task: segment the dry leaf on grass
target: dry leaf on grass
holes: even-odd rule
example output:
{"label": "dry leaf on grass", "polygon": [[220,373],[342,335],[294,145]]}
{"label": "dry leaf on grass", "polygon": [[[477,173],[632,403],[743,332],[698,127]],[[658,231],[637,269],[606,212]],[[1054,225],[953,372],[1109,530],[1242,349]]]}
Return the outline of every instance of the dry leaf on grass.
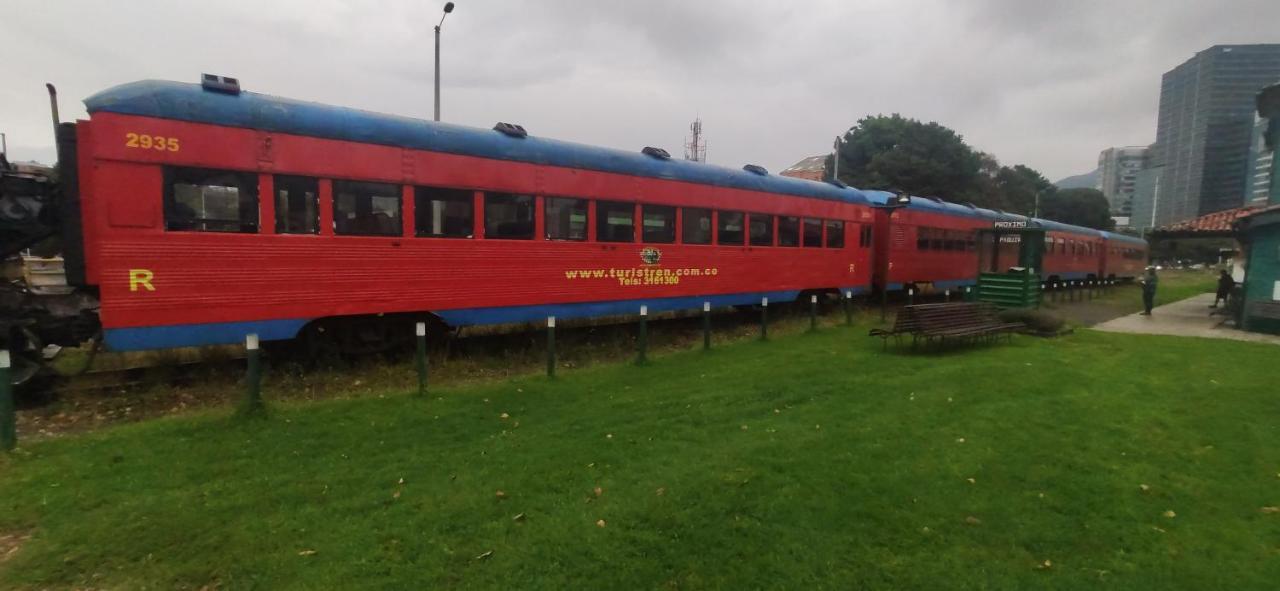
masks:
{"label": "dry leaf on grass", "polygon": [[978,518],[973,516],[969,516],[965,518],[965,523],[971,525],[979,525],[983,522]]}
{"label": "dry leaf on grass", "polygon": [[513,516],[512,520],[518,522],[524,521],[526,518],[526,514],[524,513],[519,513],[514,516]]}
{"label": "dry leaf on grass", "polygon": [[476,560],[482,560],[490,558],[493,554],[493,550],[489,550],[475,557]]}
{"label": "dry leaf on grass", "polygon": [[1150,490],[1150,486],[1146,484],[1140,484],[1140,489],[1145,492]]}
{"label": "dry leaf on grass", "polygon": [[500,500],[507,498],[507,494],[505,492],[501,490],[497,490],[495,493],[495,497]]}
{"label": "dry leaf on grass", "polygon": [[596,522],[597,527],[603,528],[607,525],[606,524],[605,520],[601,519]]}
{"label": "dry leaf on grass", "polygon": [[1168,510],[1163,513],[1164,517],[1168,518],[1172,518],[1176,517],[1176,513],[1172,510]]}
{"label": "dry leaf on grass", "polygon": [[603,491],[602,487],[596,486],[598,487],[594,487],[593,492],[596,497],[598,497],[602,496],[603,492]]}
{"label": "dry leaf on grass", "polygon": [[298,552],[299,557],[300,556],[309,556],[313,555],[317,553],[317,551],[310,549],[306,549],[308,550],[303,550]]}
{"label": "dry leaf on grass", "polygon": [[665,494],[666,490],[664,487],[661,487],[656,490],[656,496],[662,496]]}
{"label": "dry leaf on grass", "polygon": [[1260,509],[1261,512],[1265,514],[1271,514],[1280,513],[1280,507],[1272,506],[1265,506]]}
{"label": "dry leaf on grass", "polygon": [[1051,560],[1046,560],[1040,564],[1035,567],[1036,569],[1041,570],[1046,570],[1052,568],[1052,564]]}

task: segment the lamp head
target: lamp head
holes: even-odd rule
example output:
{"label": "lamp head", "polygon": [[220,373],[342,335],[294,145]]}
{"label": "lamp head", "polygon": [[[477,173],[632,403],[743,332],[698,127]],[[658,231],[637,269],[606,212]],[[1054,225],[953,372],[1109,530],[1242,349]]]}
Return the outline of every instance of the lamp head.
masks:
{"label": "lamp head", "polygon": [[447,14],[452,12],[454,8],[454,3],[452,2],[447,2],[445,3],[443,11]]}

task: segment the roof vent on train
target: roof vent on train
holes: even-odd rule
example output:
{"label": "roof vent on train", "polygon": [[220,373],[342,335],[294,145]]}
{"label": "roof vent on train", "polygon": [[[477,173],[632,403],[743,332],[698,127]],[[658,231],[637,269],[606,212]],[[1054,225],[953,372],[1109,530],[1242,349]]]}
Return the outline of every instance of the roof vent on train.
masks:
{"label": "roof vent on train", "polygon": [[829,179],[824,182],[828,182],[827,183],[842,189],[847,188],[849,186],[838,179],[834,179]]}
{"label": "roof vent on train", "polygon": [[743,165],[743,170],[762,176],[766,176],[770,173],[764,167],[757,165],[751,164]]}
{"label": "roof vent on train", "polygon": [[526,138],[528,135],[527,131],[520,125],[503,122],[498,122],[492,129],[510,137],[519,138]]}
{"label": "roof vent on train", "polygon": [[240,94],[241,90],[238,79],[234,78],[205,73],[201,77],[201,85],[204,90],[209,91],[235,95]]}
{"label": "roof vent on train", "polygon": [[644,154],[661,160],[670,160],[671,156],[669,152],[661,148],[646,146],[640,151]]}
{"label": "roof vent on train", "polygon": [[927,196],[924,198],[939,204],[943,204],[945,202],[939,198],[935,196]]}
{"label": "roof vent on train", "polygon": [[971,209],[976,210],[978,209],[975,205],[970,202],[964,202],[963,205]]}

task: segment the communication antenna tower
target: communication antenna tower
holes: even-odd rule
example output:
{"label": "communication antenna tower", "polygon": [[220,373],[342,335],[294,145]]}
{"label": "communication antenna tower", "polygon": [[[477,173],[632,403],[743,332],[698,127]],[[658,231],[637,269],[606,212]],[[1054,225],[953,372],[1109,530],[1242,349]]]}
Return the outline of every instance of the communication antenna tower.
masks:
{"label": "communication antenna tower", "polygon": [[706,162],[706,142],[703,136],[701,119],[697,118],[690,126],[691,135],[686,139],[685,146],[685,159],[690,161],[701,162]]}

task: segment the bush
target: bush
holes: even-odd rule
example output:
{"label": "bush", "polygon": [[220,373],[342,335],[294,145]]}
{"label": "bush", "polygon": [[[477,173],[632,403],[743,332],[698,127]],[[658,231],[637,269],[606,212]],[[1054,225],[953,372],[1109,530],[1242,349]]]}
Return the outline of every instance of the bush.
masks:
{"label": "bush", "polygon": [[1050,335],[1058,334],[1065,325],[1065,321],[1061,318],[1046,311],[1034,309],[1008,309],[1000,312],[999,316],[1002,321],[1009,322],[1020,322],[1025,324],[1029,330],[1039,334]]}

